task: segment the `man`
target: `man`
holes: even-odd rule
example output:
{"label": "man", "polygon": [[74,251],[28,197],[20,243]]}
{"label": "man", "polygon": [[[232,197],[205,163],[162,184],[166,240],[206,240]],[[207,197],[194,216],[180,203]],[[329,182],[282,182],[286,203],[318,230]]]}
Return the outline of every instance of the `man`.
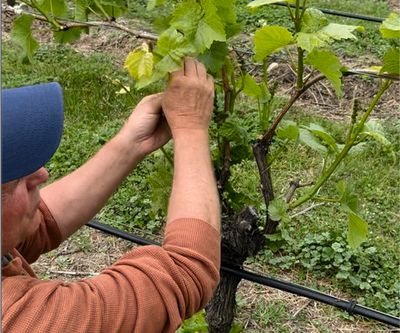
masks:
{"label": "man", "polygon": [[[139,103],[120,132],[83,166],[68,176],[38,191],[38,186],[47,181],[48,175],[43,166],[51,157],[59,144],[62,128],[62,100],[60,88],[56,83],[6,90],[2,94],[2,325],[3,332],[174,332],[183,320],[206,306],[218,282],[220,259],[220,217],[218,196],[211,165],[208,143],[208,130],[213,103],[213,81],[202,64],[186,58],[183,70],[172,73],[165,93],[147,97]],[[163,247],[148,246],[137,249],[127,254],[96,277],[68,284],[58,281],[40,281],[28,265],[35,261],[40,255],[53,249],[87,222],[98,212],[121,182],[145,156],[167,143],[172,136],[174,143],[174,177]]]}

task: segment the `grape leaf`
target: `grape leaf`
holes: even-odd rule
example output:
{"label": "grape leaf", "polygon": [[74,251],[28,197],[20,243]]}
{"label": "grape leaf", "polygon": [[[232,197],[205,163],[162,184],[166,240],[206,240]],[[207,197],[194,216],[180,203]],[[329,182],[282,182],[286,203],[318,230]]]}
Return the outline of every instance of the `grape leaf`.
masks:
{"label": "grape leaf", "polygon": [[227,39],[232,37],[236,35],[242,31],[243,22],[238,22],[240,23],[230,24],[226,25],[225,29],[226,33],[226,37]]}
{"label": "grape leaf", "polygon": [[47,13],[50,13],[55,16],[60,16],[69,10],[64,0],[43,0],[39,2],[38,2],[42,10]]}
{"label": "grape leaf", "polygon": [[54,39],[59,43],[70,43],[71,41],[79,39],[81,35],[81,28],[77,27],[73,27],[75,28],[70,28],[66,30],[62,31],[58,31],[54,32]]}
{"label": "grape leaf", "polygon": [[144,47],[140,50],[135,52],[134,51],[129,53],[125,61],[124,68],[128,69],[131,76],[135,78],[135,80],[139,80],[143,76],[150,77],[152,73],[153,65],[153,54]]}
{"label": "grape leaf", "polygon": [[210,48],[198,56],[198,58],[205,66],[210,72],[214,73],[218,71],[222,66],[228,53],[228,48],[226,42],[214,41]]}
{"label": "grape leaf", "polygon": [[153,220],[160,209],[164,215],[167,215],[167,212],[170,194],[172,186],[173,174],[163,165],[159,165],[156,171],[151,173],[148,178],[149,183],[152,189],[152,194],[151,198],[152,202],[152,207],[149,215]]}
{"label": "grape leaf", "polygon": [[187,2],[183,2],[179,7],[177,7],[170,22],[172,28],[176,29],[182,32],[188,38],[194,38],[194,34],[196,33],[198,25],[202,17],[203,13],[202,9],[198,3]]}
{"label": "grape leaf", "polygon": [[339,181],[337,185],[337,188],[341,195],[342,195],[340,200],[341,200],[342,209],[347,213],[357,213],[358,209],[358,198],[356,194],[351,190],[350,186],[343,181]]}
{"label": "grape leaf", "polygon": [[254,59],[258,61],[263,59],[270,54],[278,50],[282,47],[288,45],[292,40],[292,36],[290,32],[285,28],[278,26],[266,26],[255,33],[254,39],[255,49],[254,47],[255,54]]}
{"label": "grape leaf", "polygon": [[359,245],[367,239],[368,231],[368,226],[366,222],[360,217],[357,215],[353,213],[348,213],[349,218],[349,222],[348,241],[349,245],[352,249],[356,249]]}
{"label": "grape leaf", "polygon": [[[90,11],[88,8],[91,4],[93,0],[76,0],[75,3],[75,20],[82,21],[88,21],[88,18]],[[83,30],[86,34],[89,34],[89,27],[84,27]]]}
{"label": "grape leaf", "polygon": [[271,201],[270,202],[268,208],[268,216],[274,221],[279,221],[286,216],[287,210],[289,206],[284,200],[280,199],[275,199]]}
{"label": "grape leaf", "polygon": [[136,82],[135,87],[137,89],[141,89],[155,82],[164,78],[168,72],[169,72],[183,68],[180,59],[175,59],[170,55],[165,56],[160,60],[155,61],[156,55],[153,51],[153,58],[155,65],[151,77],[143,76]]}
{"label": "grape leaf", "polygon": [[396,155],[393,150],[392,148],[392,144],[391,143],[385,136],[384,130],[382,126],[378,121],[374,120],[369,120],[363,127],[360,133],[361,134],[365,134],[373,138],[380,143],[387,149],[389,150],[392,156],[394,163],[396,160]]}
{"label": "grape leaf", "polygon": [[204,16],[199,22],[194,42],[196,46],[197,51],[201,53],[207,48],[210,48],[211,44],[215,41],[225,41],[226,39],[225,31],[223,26],[221,20],[217,14],[217,9],[210,0],[202,0],[201,2],[204,12]]}
{"label": "grape leaf", "polygon": [[[255,0],[257,1],[253,1],[248,4],[247,7],[252,8],[256,8],[264,5],[276,3],[276,2],[280,2],[282,0]],[[287,0],[284,2],[291,3],[296,3],[296,1],[294,0]]]}
{"label": "grape leaf", "polygon": [[388,147],[388,148],[392,146],[390,142],[385,136],[384,131],[382,126],[378,121],[374,120],[369,120],[363,127],[360,133],[361,134],[366,134],[371,136],[386,147]]}
{"label": "grape leaf", "polygon": [[396,48],[390,48],[386,53],[383,58],[383,60],[384,66],[380,69],[380,73],[387,72],[387,73],[396,74],[400,74],[400,54],[398,49]]}
{"label": "grape leaf", "polygon": [[315,50],[310,52],[305,60],[305,64],[307,64],[316,67],[319,71],[325,75],[330,82],[334,88],[339,98],[341,98],[342,91],[341,88],[341,79],[342,75],[340,62],[338,58],[334,54],[334,53],[323,50]]}
{"label": "grape leaf", "polygon": [[329,133],[327,133],[325,129],[319,125],[314,123],[311,123],[307,128],[311,131],[321,139],[325,141],[333,150],[333,151],[337,152],[338,150],[338,148],[334,139]]}
{"label": "grape leaf", "polygon": [[400,17],[398,13],[396,13],[392,12],[386,20],[385,19],[379,29],[384,37],[387,38],[399,38],[400,36]]}
{"label": "grape leaf", "polygon": [[252,152],[249,145],[245,144],[246,145],[237,145],[233,147],[230,149],[231,165],[237,164],[242,162],[243,160],[247,160],[251,158],[252,156]]}
{"label": "grape leaf", "polygon": [[248,134],[246,130],[239,121],[238,119],[234,118],[228,118],[221,126],[218,130],[218,133],[229,141],[234,142],[238,144],[247,144],[249,140]]}
{"label": "grape leaf", "polygon": [[299,133],[299,129],[296,123],[292,121],[288,120],[283,120],[279,123],[277,131],[277,136],[282,139],[284,139],[297,140]]}
{"label": "grape leaf", "polygon": [[267,103],[270,99],[271,97],[268,88],[265,83],[266,82],[262,82],[259,86],[260,87],[262,92],[259,100],[261,104]]}
{"label": "grape leaf", "polygon": [[318,31],[324,27],[328,25],[328,21],[324,14],[320,11],[316,9],[312,8],[308,8],[304,14],[303,17],[301,27],[301,32],[306,33],[314,33]]}
{"label": "grape leaf", "polygon": [[357,39],[351,32],[355,30],[364,31],[363,26],[355,26],[345,25],[330,23],[329,25],[323,13],[316,9],[312,9],[308,8],[304,15],[301,31],[296,36],[296,40],[299,47],[310,52],[316,48],[321,48],[327,46],[332,40],[349,39]]}
{"label": "grape leaf", "polygon": [[208,332],[208,325],[205,319],[205,310],[201,310],[188,319],[184,321],[179,329],[176,333],[193,333],[204,332]]}
{"label": "grape leaf", "polygon": [[157,45],[158,49],[162,55],[167,55],[169,54],[171,50],[173,50],[177,48],[184,43],[184,35],[176,30],[175,28],[171,28],[167,30],[160,36],[160,37],[157,42]]}
{"label": "grape leaf", "polygon": [[243,90],[241,91],[245,94],[256,98],[261,97],[262,91],[261,89],[254,79],[247,73],[246,73],[243,80],[243,76],[240,76],[237,84],[240,89],[243,85]]}
{"label": "grape leaf", "polygon": [[20,59],[23,63],[33,63],[33,53],[38,47],[38,43],[34,37],[33,37],[30,29],[31,25],[34,20],[33,16],[23,14],[13,21],[13,26],[11,31],[11,35],[12,39],[18,43],[22,47],[24,52],[21,54]]}
{"label": "grape leaf", "polygon": [[242,23],[237,23],[237,16],[233,6],[235,0],[215,0],[214,3],[217,9],[217,14],[220,18],[226,34],[226,38],[229,38],[241,32],[242,28]]}
{"label": "grape leaf", "polygon": [[299,128],[299,137],[298,137],[300,141],[306,144],[311,148],[317,151],[324,158],[328,156],[328,152],[326,147],[322,145],[317,137],[312,133],[309,130],[301,128],[300,130]]}

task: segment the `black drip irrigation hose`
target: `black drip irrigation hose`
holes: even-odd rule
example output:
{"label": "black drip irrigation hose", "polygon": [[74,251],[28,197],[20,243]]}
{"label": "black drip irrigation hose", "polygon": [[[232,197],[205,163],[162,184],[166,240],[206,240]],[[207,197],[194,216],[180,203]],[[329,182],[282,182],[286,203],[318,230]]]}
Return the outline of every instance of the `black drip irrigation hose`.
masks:
{"label": "black drip irrigation hose", "polygon": [[[356,14],[349,13],[331,10],[327,9],[319,8],[314,8],[326,14],[351,18],[375,22],[382,23],[385,19]],[[286,2],[277,2],[271,4],[276,5],[283,6],[287,6]],[[293,8],[296,8],[295,4],[291,3],[288,5]],[[300,10],[304,7],[300,6]]]}
{"label": "black drip irrigation hose", "polygon": [[[286,281],[263,276],[246,271],[246,270],[223,263],[221,266],[221,272],[229,274],[257,283],[287,292],[311,299],[346,311],[350,314],[359,315],[372,319],[385,324],[400,328],[400,318],[387,314],[378,311],[361,305],[358,305],[356,301],[351,301],[343,300],[338,298],[309,288]],[[154,245],[161,246],[160,243],[122,231],[99,222],[92,220],[85,225],[135,243],[141,245]]]}

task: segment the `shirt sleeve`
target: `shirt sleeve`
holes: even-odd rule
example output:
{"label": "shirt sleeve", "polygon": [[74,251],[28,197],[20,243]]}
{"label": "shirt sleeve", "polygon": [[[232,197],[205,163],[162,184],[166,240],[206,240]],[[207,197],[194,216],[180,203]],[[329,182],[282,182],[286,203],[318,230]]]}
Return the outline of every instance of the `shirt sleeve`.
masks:
{"label": "shirt sleeve", "polygon": [[18,276],[4,279],[2,285],[2,329],[8,332],[102,332],[106,333],[119,332],[175,332],[183,320],[205,307],[212,295],[219,281],[220,255],[220,236],[218,231],[207,222],[196,219],[184,219],[171,222],[166,229],[165,241],[163,247],[147,246],[134,250],[123,257],[96,277],[68,284],[58,281],[43,281],[29,277]]}
{"label": "shirt sleeve", "polygon": [[51,213],[44,202],[42,201],[39,207],[39,212],[41,219],[40,225],[35,233],[31,236],[26,239],[20,244],[16,248],[19,253],[23,256],[26,261],[30,264],[36,261],[39,257],[39,256],[52,250],[56,248],[60,245],[62,239],[60,231],[56,222],[53,217]]}

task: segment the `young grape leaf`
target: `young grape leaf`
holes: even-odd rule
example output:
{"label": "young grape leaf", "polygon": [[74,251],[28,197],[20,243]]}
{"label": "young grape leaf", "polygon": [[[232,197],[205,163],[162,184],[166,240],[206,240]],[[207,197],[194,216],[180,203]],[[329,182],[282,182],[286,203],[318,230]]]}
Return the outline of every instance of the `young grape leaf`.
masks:
{"label": "young grape leaf", "polygon": [[303,16],[301,28],[301,32],[306,33],[314,33],[320,30],[324,27],[328,25],[328,21],[324,14],[320,11],[316,9],[312,8],[308,8],[304,14]]}
{"label": "young grape leaf", "polygon": [[[92,4],[92,0],[76,0],[75,3],[75,20],[82,21],[88,21],[88,17],[90,12],[92,12],[87,8]],[[89,27],[82,28],[84,29],[82,30],[87,34],[89,34]]]}
{"label": "young grape leaf", "polygon": [[158,165],[157,170],[151,173],[148,178],[149,183],[152,189],[152,198],[151,196],[152,204],[152,208],[150,212],[149,211],[149,215],[153,220],[160,209],[166,216],[168,207],[169,199],[172,186],[173,174],[164,166],[166,165]]}
{"label": "young grape leaf", "polygon": [[226,42],[222,42],[214,41],[210,48],[198,56],[198,58],[210,72],[215,73],[221,68],[225,61],[225,59],[228,54],[228,48]]}
{"label": "young grape leaf", "polygon": [[171,28],[167,30],[159,37],[159,38],[157,42],[157,47],[161,54],[163,55],[167,55],[173,50],[177,48],[184,43],[184,35],[176,30],[175,28]]}
{"label": "young grape leaf", "polygon": [[[167,55],[157,62],[154,60],[155,65],[153,71],[152,75],[150,77],[142,76],[139,81],[136,82],[135,86],[137,89],[141,89],[146,86],[159,80],[164,79],[168,72],[169,72],[183,68],[180,59],[174,59],[171,55]],[[155,58],[155,54],[153,51],[153,59]]]}
{"label": "young grape leaf", "polygon": [[238,34],[242,31],[243,22],[238,22],[240,23],[230,24],[226,25],[225,29],[226,33],[226,39],[230,38]]}
{"label": "young grape leaf", "polygon": [[187,319],[183,322],[181,328],[175,333],[193,333],[204,332],[208,332],[208,325],[205,319],[205,310],[201,310],[191,317],[191,318]]}
{"label": "young grape leaf", "polygon": [[39,4],[41,9],[45,12],[50,13],[55,16],[60,16],[68,11],[68,8],[64,0],[41,0],[43,1],[38,1]]}
{"label": "young grape leaf", "polygon": [[204,13],[201,7],[198,3],[187,2],[182,3],[179,7],[177,7],[170,22],[172,28],[180,31],[188,38],[193,39],[195,34],[197,30],[198,25]]}
{"label": "young grape leaf", "polygon": [[363,242],[367,239],[368,231],[368,225],[362,218],[357,215],[353,213],[350,212],[348,213],[349,219],[348,241],[350,248],[355,249]]}
{"label": "young grape leaf", "polygon": [[363,127],[360,133],[361,135],[365,134],[373,138],[380,143],[387,149],[390,151],[393,158],[394,163],[396,159],[396,155],[393,151],[391,142],[385,137],[385,135],[384,130],[382,126],[378,121],[374,120],[369,120]]}
{"label": "young grape leaf", "polygon": [[[361,153],[366,149],[367,145],[367,143],[363,142],[360,143],[355,146],[352,146],[350,150],[348,152],[346,156],[354,156]],[[341,151],[346,146],[343,144],[337,144],[338,150]]]}
{"label": "young grape leaf", "polygon": [[342,93],[341,86],[341,79],[342,75],[340,62],[338,58],[334,54],[334,53],[323,50],[315,50],[310,52],[305,60],[305,64],[307,64],[316,67],[319,71],[325,75],[330,82],[334,88],[339,98],[341,98]]}
{"label": "young grape leaf", "polygon": [[[248,4],[247,7],[252,8],[257,8],[261,6],[278,2],[280,2],[280,0],[255,0],[257,1],[253,1]],[[285,2],[290,3],[296,3],[296,0],[285,0]]]}
{"label": "young grape leaf", "polygon": [[33,63],[33,53],[38,47],[38,43],[34,37],[33,37],[30,29],[31,25],[34,20],[33,16],[23,14],[13,21],[13,26],[11,30],[11,35],[12,39],[16,42],[22,47],[24,52],[21,54],[20,59],[23,63]]}
{"label": "young grape leaf", "polygon": [[58,31],[54,32],[54,39],[59,43],[70,43],[71,41],[79,39],[81,35],[81,28],[77,27],[73,27],[75,28],[70,28],[66,30],[62,31]]}
{"label": "young grape leaf", "polygon": [[358,199],[357,195],[353,192],[352,191],[350,186],[343,181],[339,181],[337,185],[337,188],[341,195],[341,203],[343,211],[347,213],[357,213],[358,211]]}
{"label": "young grape leaf", "polygon": [[292,121],[288,120],[284,120],[279,123],[277,131],[277,135],[279,138],[284,139],[297,140],[297,139],[299,135],[299,129],[296,123]]}
{"label": "young grape leaf", "polygon": [[246,145],[237,145],[233,147],[230,149],[231,165],[237,164],[242,162],[243,160],[247,160],[251,158],[252,156],[252,152],[249,145],[245,144]]}
{"label": "young grape leaf", "polygon": [[325,141],[333,150],[335,152],[339,151],[336,143],[333,137],[328,133],[326,131],[323,127],[317,124],[313,123],[311,123],[307,128],[311,131],[321,139]]}
{"label": "young grape leaf", "polygon": [[328,151],[326,147],[321,144],[319,140],[313,133],[306,129],[300,128],[299,131],[299,137],[298,137],[300,141],[306,144],[311,148],[317,151],[324,158],[328,156]]}
{"label": "young grape leaf", "polygon": [[400,36],[400,17],[398,13],[392,13],[390,14],[389,18],[383,21],[382,25],[379,28],[383,36],[383,37],[390,38],[399,38]]}
{"label": "young grape leaf", "polygon": [[296,40],[299,47],[310,52],[316,48],[321,48],[327,46],[332,40],[349,39],[357,39],[352,33],[354,30],[363,31],[365,29],[361,26],[357,26],[343,25],[332,23],[329,24],[322,12],[316,9],[308,8],[304,15],[301,31],[296,36]]}
{"label": "young grape leaf", "polygon": [[261,89],[261,96],[259,100],[261,104],[267,103],[270,100],[271,96],[268,89],[267,84],[266,86],[265,82],[262,82],[259,86]]}
{"label": "young grape leaf", "polygon": [[383,58],[383,60],[384,66],[380,69],[380,73],[387,72],[387,73],[396,74],[400,74],[400,56],[399,49],[395,48],[390,48],[386,53]]}
{"label": "young grape leaf", "polygon": [[149,77],[151,76],[153,67],[153,54],[148,51],[147,43],[142,43],[142,49],[135,51],[129,53],[125,61],[124,68],[128,69],[131,76],[135,78],[135,80],[139,80],[142,76]]}
{"label": "young grape leaf", "polygon": [[200,21],[197,30],[194,43],[195,43],[197,51],[200,53],[204,52],[205,49],[210,48],[211,44],[215,41],[225,41],[226,37],[224,28],[220,18],[217,14],[217,9],[213,3],[209,0],[201,0],[201,4],[204,11],[204,15]]}
{"label": "young grape leaf", "polygon": [[256,98],[261,97],[262,91],[258,84],[255,81],[248,73],[246,73],[243,80],[243,76],[240,76],[237,85],[240,89],[243,85],[243,89],[242,92],[247,95]]}
{"label": "young grape leaf", "polygon": [[255,53],[254,60],[258,61],[263,59],[270,54],[278,50],[282,47],[288,45],[292,40],[292,34],[285,28],[278,26],[266,26],[255,33],[254,40],[255,47],[254,49]]}
{"label": "young grape leaf", "polygon": [[217,0],[213,2],[217,8],[217,14],[220,18],[222,23],[225,30],[226,36],[227,39],[241,32],[242,28],[242,22],[238,23],[237,21],[237,17],[236,13],[234,9],[234,0]]}
{"label": "young grape leaf", "polygon": [[218,130],[218,133],[229,141],[239,144],[247,144],[249,141],[249,135],[248,133],[237,118],[228,118],[221,126]]}
{"label": "young grape leaf", "polygon": [[280,199],[275,199],[271,201],[270,202],[268,208],[268,216],[274,221],[279,221],[286,216],[287,210],[289,206],[284,200]]}

